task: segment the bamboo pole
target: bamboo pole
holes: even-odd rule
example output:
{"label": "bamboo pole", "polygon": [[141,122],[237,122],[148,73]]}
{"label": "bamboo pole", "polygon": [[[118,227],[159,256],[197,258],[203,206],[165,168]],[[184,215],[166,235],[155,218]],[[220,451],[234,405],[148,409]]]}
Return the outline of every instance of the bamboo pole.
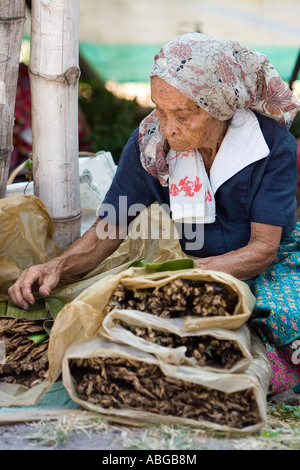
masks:
{"label": "bamboo pole", "polygon": [[21,47],[24,22],[25,22],[25,0],[1,0],[0,5],[0,198],[5,197],[10,164],[10,160],[13,147],[13,137],[14,115],[16,94],[19,66],[20,51]]}
{"label": "bamboo pole", "polygon": [[33,166],[34,194],[43,201],[54,223],[55,231],[53,239],[64,249],[80,236],[81,228],[81,213],[79,179],[78,150],[78,82],[80,74],[79,63],[79,0],[32,0],[31,13],[31,50],[29,71],[31,87],[33,144],[32,148]]}

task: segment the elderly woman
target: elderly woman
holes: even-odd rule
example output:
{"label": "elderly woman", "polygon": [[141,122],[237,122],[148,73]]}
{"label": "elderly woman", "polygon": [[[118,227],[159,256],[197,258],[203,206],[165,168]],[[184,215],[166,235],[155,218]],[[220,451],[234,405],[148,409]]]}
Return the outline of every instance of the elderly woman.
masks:
{"label": "elderly woman", "polygon": [[[86,273],[115,251],[122,241],[119,228],[129,224],[135,215],[129,215],[131,206],[138,203],[147,207],[156,201],[170,209],[170,214],[180,232],[182,250],[196,258],[195,266],[205,269],[223,271],[248,282],[257,299],[252,324],[266,346],[273,373],[270,389],[271,395],[300,385],[300,366],[292,361],[295,340],[300,337],[300,320],[298,310],[300,291],[299,260],[300,228],[295,217],[297,173],[295,140],[288,130],[300,104],[265,56],[249,49],[234,41],[217,39],[198,33],[190,33],[179,37],[167,44],[157,55],[150,75],[152,99],[156,108],[133,133],[123,151],[115,177],[99,211],[100,220],[59,257],[45,264],[29,268],[9,290],[12,301],[26,309],[33,302],[32,287],[37,281],[40,294],[47,296],[60,280]],[[101,237],[101,228],[106,222],[116,224],[117,237]],[[117,216],[116,221],[104,216],[108,207],[113,207]],[[121,203],[125,196],[128,210],[124,211]]]}

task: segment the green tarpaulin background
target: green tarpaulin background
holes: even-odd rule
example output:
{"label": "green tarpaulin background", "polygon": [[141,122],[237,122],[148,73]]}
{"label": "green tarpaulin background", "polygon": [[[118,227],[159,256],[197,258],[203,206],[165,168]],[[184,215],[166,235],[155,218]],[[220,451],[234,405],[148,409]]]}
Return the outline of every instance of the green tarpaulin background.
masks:
{"label": "green tarpaulin background", "polygon": [[[123,44],[100,44],[94,43],[80,42],[80,53],[95,71],[97,75],[105,81],[109,80],[113,80],[120,83],[125,82],[147,82],[149,73],[155,56],[163,44],[151,45]],[[298,47],[273,47],[256,45],[252,44],[247,46],[268,56],[272,64],[280,74],[284,80],[289,81],[291,77],[298,55],[299,51]],[[300,78],[300,71],[297,77]]]}

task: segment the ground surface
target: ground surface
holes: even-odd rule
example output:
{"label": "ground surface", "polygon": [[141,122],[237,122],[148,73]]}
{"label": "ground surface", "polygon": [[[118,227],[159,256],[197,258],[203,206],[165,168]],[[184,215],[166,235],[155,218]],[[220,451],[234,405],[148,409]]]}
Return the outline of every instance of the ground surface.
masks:
{"label": "ground surface", "polygon": [[[66,416],[62,415],[59,419],[5,424],[0,424],[0,450],[95,450],[116,452],[133,450],[180,451],[189,451],[192,456],[193,451],[204,450],[300,450],[300,395],[285,396],[268,404],[268,420],[266,425],[260,433],[254,435],[240,436],[217,433],[211,431],[170,426],[162,426],[151,428],[136,428],[111,424],[99,420],[96,415],[85,413]],[[300,222],[300,204],[297,210],[297,217]]]}
{"label": "ground surface", "polygon": [[266,426],[257,434],[240,435],[201,429],[195,429],[181,426],[161,425],[153,427],[143,428],[111,424],[99,419],[95,414],[83,411],[71,413],[54,420],[43,420],[35,422],[4,424],[0,425],[0,450],[97,450],[116,455],[121,451],[168,451],[185,451],[192,456],[194,451],[211,450],[300,450],[300,395],[294,395],[291,400],[277,404],[268,403],[268,420]]}
{"label": "ground surface", "polygon": [[[47,442],[42,440],[42,434],[40,425],[18,424],[20,425],[4,425],[0,427],[1,450],[47,450],[51,449],[64,450],[107,450],[112,451],[129,450],[133,448],[141,450],[145,449],[149,450],[148,445],[143,445],[145,430],[122,427],[116,429],[112,426],[105,426],[105,429],[99,430],[78,430],[61,442],[59,442],[59,436],[55,435],[52,442]],[[193,446],[189,450],[196,449],[200,450],[203,448],[210,449],[214,449],[234,450],[234,447],[229,440],[208,439],[202,440],[197,443],[197,447]],[[170,444],[169,439],[165,438],[164,446],[162,442],[152,440],[152,450],[182,450],[179,443],[170,448]],[[36,439],[28,439],[29,435],[36,436]]]}

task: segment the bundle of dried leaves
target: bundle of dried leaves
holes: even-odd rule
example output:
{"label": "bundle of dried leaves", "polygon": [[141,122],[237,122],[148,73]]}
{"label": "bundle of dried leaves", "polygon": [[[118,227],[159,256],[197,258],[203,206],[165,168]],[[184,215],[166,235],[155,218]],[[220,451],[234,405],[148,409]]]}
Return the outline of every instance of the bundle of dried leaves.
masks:
{"label": "bundle of dried leaves", "polygon": [[0,319],[0,341],[4,342],[5,346],[5,362],[0,365],[0,382],[19,384],[23,385],[29,388],[45,380],[48,367],[48,342],[42,342],[37,344],[27,337],[32,335],[45,333],[43,326],[43,321],[31,321],[24,319]]}
{"label": "bundle of dried leaves", "polygon": [[252,389],[229,394],[186,381],[165,376],[157,365],[150,365],[146,363],[120,358],[94,358],[92,359],[75,359],[71,361],[71,372],[75,381],[75,385],[79,398],[107,409],[120,409],[133,410],[192,419],[199,421],[203,420],[240,429],[259,423],[259,412]]}
{"label": "bundle of dried leaves", "polygon": [[222,339],[218,339],[210,335],[190,336],[182,337],[176,334],[168,333],[161,331],[157,331],[149,326],[145,328],[128,324],[118,319],[116,323],[121,325],[124,328],[131,331],[135,335],[144,339],[147,341],[166,347],[173,348],[184,346],[187,348],[186,355],[189,358],[195,358],[199,366],[211,365],[216,366],[221,366],[226,369],[230,369],[243,358],[243,354],[237,342],[233,340]]}
{"label": "bundle of dried leaves", "polygon": [[238,301],[238,296],[230,291],[221,283],[189,280],[178,278],[161,287],[129,290],[121,283],[119,283],[109,304],[106,308],[105,313],[107,313],[117,306],[123,309],[134,309],[154,314],[163,318],[181,317],[189,315],[208,316],[229,316],[233,314]]}

